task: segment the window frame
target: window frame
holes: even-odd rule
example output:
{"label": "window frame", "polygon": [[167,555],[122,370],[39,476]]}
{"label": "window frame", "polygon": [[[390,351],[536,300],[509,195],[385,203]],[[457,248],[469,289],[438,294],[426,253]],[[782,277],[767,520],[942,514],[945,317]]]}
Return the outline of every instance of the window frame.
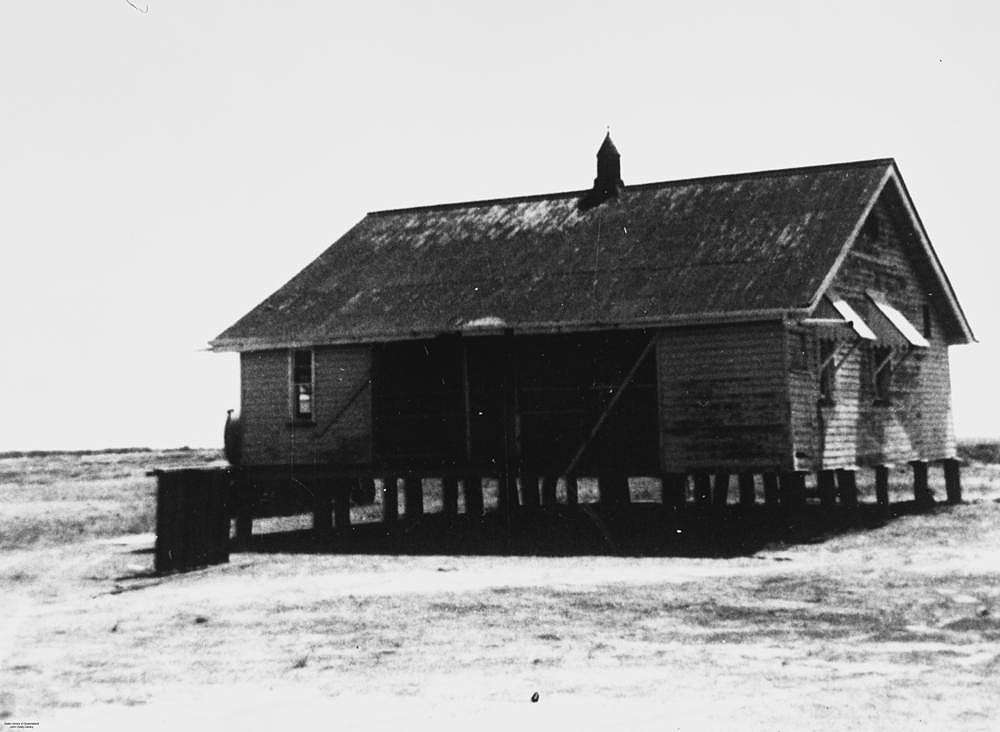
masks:
{"label": "window frame", "polygon": [[791,336],[794,340],[792,344],[789,367],[793,371],[811,373],[813,370],[812,362],[813,354],[810,341],[810,335],[804,330],[799,331],[792,331]]}
{"label": "window frame", "polygon": [[870,380],[873,396],[873,405],[878,406],[887,406],[892,404],[892,392],[894,375],[893,362],[894,355],[893,350],[890,346],[875,346],[870,349],[870,359],[869,368]]}
{"label": "window frame", "polygon": [[835,404],[836,384],[836,355],[840,344],[836,340],[827,338],[818,338],[817,342],[818,358],[818,382],[819,402],[821,406],[831,406]]}
{"label": "window frame", "polygon": [[[313,348],[291,348],[288,356],[289,400],[289,408],[290,418],[297,423],[307,423],[315,421],[315,353]],[[297,359],[300,354],[308,354],[309,360],[309,382],[300,379],[298,374],[299,366]],[[298,388],[302,386],[307,386],[308,406],[308,411],[302,411],[302,401],[300,397],[302,393]]]}

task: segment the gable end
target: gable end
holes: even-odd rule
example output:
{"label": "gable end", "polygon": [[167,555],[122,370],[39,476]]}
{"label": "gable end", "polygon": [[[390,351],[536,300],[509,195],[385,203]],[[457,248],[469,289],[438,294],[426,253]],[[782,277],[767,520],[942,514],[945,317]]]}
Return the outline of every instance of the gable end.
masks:
{"label": "gable end", "polygon": [[857,221],[838,258],[809,305],[814,311],[832,286],[840,287],[841,272],[852,261],[868,261],[869,289],[889,293],[895,292],[908,300],[924,302],[933,309],[945,329],[946,341],[949,345],[974,342],[975,338],[958,300],[923,227],[894,162]]}

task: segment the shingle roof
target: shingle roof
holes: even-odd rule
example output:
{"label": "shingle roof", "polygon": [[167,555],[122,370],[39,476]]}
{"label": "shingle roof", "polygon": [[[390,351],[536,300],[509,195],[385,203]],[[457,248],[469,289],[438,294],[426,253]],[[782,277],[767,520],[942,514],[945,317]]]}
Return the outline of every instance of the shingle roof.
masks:
{"label": "shingle roof", "polygon": [[583,327],[646,325],[696,318],[724,320],[747,312],[801,309],[816,301],[820,288],[894,165],[891,159],[636,185],[589,211],[577,205],[585,191],[423,207],[370,213],[294,278],[211,342],[219,350],[406,338],[458,331],[477,322],[538,331]]}

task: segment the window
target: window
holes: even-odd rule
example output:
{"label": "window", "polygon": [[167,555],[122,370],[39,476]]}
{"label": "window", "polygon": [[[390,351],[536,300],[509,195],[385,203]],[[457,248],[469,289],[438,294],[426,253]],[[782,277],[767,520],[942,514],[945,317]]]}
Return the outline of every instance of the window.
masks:
{"label": "window", "polygon": [[872,382],[874,393],[874,400],[876,404],[888,404],[891,398],[892,376],[892,349],[888,347],[877,347],[872,349],[871,355]]}
{"label": "window", "polygon": [[927,303],[922,306],[922,314],[923,322],[922,333],[925,338],[930,338],[932,334],[932,329],[931,308]]}
{"label": "window", "polygon": [[797,340],[792,347],[791,362],[791,367],[793,370],[806,371],[810,369],[809,360],[809,343],[807,334],[803,332],[797,333]]}
{"label": "window", "polygon": [[313,419],[313,352],[309,350],[293,350],[292,355],[292,414],[295,419],[309,420]]}
{"label": "window", "polygon": [[820,402],[823,404],[833,404],[835,376],[835,369],[834,356],[838,342],[828,339],[824,339],[820,341],[820,369],[819,380]]}

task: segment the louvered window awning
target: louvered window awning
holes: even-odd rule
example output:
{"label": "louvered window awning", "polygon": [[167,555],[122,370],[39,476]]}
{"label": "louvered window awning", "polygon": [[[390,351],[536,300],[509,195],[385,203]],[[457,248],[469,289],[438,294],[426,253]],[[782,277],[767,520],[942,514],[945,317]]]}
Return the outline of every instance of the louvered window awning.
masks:
{"label": "louvered window awning", "polygon": [[930,344],[927,339],[913,323],[880,292],[868,290],[866,294],[871,304],[866,321],[848,301],[835,292],[827,292],[814,316],[801,321],[804,325],[842,332],[849,327],[857,341],[878,341],[890,345],[918,348],[928,348]]}
{"label": "louvered window awning", "polygon": [[827,297],[831,305],[840,315],[843,319],[849,323],[852,329],[857,336],[865,340],[876,340],[877,337],[875,333],[847,301],[838,296]]}
{"label": "louvered window awning", "polygon": [[824,329],[829,328],[833,330],[832,336],[838,331],[842,333],[845,327],[849,327],[856,338],[869,341],[876,341],[878,337],[855,309],[843,298],[832,292],[828,292],[824,297],[817,311],[817,317],[806,318],[802,324]]}
{"label": "louvered window awning", "polygon": [[930,344],[924,335],[894,306],[880,293],[868,289],[866,293],[875,307],[875,311],[881,314],[882,318],[873,318],[872,320],[880,340],[891,342],[901,337],[909,346],[916,348],[929,348]]}

